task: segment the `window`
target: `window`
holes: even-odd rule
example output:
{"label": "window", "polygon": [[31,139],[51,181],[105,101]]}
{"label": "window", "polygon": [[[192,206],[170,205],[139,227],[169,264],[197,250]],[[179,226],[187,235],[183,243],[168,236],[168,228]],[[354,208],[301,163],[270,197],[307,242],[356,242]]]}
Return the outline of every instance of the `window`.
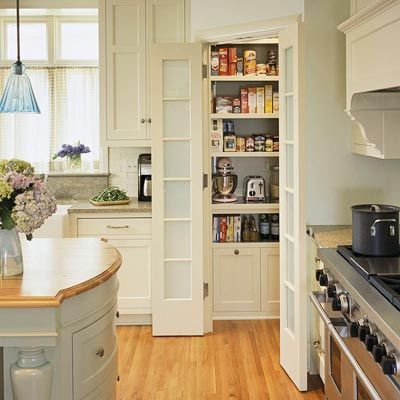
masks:
{"label": "window", "polygon": [[[28,67],[27,71],[41,110],[41,114],[0,114],[0,158],[20,158],[32,162],[38,172],[62,171],[66,164],[64,159],[51,160],[63,143],[73,144],[79,141],[90,147],[91,153],[83,155],[83,168],[88,171],[99,168],[99,87],[98,64],[98,28],[97,17],[85,17],[30,17],[21,19],[21,59]],[[0,56],[0,94],[2,94],[10,71],[10,65],[16,60],[16,21],[3,16],[0,21]]]}

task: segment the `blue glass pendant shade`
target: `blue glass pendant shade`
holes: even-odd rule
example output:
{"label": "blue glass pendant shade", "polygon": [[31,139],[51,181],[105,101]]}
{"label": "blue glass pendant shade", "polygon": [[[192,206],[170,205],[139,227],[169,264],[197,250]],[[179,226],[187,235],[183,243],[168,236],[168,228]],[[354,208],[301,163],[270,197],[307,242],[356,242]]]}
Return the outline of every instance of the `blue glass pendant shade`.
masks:
{"label": "blue glass pendant shade", "polygon": [[11,68],[11,73],[8,78],[4,92],[0,102],[0,113],[40,113],[40,109],[36,100],[29,77],[25,72],[26,66],[20,61],[16,61]]}

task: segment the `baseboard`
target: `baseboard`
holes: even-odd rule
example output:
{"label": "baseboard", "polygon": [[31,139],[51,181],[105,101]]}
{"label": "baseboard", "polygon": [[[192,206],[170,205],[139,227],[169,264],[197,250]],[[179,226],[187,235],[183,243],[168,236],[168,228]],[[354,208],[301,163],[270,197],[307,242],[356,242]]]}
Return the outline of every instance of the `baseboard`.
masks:
{"label": "baseboard", "polygon": [[275,319],[280,319],[279,315],[272,315],[267,313],[257,312],[214,312],[213,315],[213,320],[252,320]]}
{"label": "baseboard", "polygon": [[152,325],[152,315],[150,314],[121,314],[120,312],[120,315],[116,322],[117,326],[128,325]]}

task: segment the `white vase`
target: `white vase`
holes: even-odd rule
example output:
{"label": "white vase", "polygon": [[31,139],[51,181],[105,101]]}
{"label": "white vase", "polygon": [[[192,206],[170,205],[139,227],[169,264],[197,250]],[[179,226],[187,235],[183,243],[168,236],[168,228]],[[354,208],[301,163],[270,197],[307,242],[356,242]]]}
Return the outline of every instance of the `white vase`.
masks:
{"label": "white vase", "polygon": [[23,273],[23,262],[21,244],[19,236],[17,231],[15,228],[10,230],[4,229],[0,229],[0,277],[5,277],[18,275]]}
{"label": "white vase", "polygon": [[50,400],[51,398],[53,367],[51,363],[46,360],[44,348],[20,348],[19,358],[16,363],[12,364],[10,371],[13,400]]}

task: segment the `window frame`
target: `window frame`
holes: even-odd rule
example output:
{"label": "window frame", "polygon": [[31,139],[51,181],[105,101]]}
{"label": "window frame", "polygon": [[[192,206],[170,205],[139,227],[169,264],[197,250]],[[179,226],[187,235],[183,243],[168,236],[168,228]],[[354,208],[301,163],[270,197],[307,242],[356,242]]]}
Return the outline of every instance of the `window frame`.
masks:
{"label": "window frame", "polygon": [[[61,24],[78,22],[85,23],[99,23],[99,19],[97,15],[91,16],[21,16],[21,23],[46,23],[48,60],[23,59],[22,61],[27,65],[44,66],[99,66],[99,60],[64,60],[60,58],[61,42]],[[0,65],[10,66],[17,60],[9,60],[6,58],[7,52],[7,24],[14,23],[14,25],[16,21],[15,17],[7,16],[0,16]]]}

